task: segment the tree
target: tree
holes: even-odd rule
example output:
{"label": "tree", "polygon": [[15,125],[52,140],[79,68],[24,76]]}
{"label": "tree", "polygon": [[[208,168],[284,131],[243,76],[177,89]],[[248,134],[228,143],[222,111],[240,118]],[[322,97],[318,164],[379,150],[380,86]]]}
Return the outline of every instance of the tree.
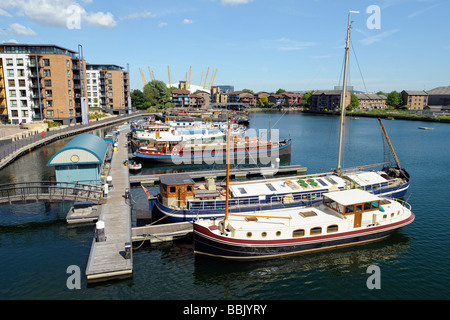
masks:
{"label": "tree", "polygon": [[307,92],[303,95],[302,100],[303,105],[311,105],[312,99],[312,95],[314,92],[314,90],[313,90],[309,92]]}
{"label": "tree", "polygon": [[359,100],[355,94],[351,93],[351,100],[350,104],[347,108],[348,110],[352,110],[357,108],[359,105]]}
{"label": "tree", "polygon": [[247,92],[253,94],[255,93],[251,90],[249,89],[244,89],[241,91]]}
{"label": "tree", "polygon": [[262,96],[258,99],[258,103],[260,106],[267,107],[268,103],[268,97],[266,96]]}
{"label": "tree", "polygon": [[401,107],[403,104],[402,94],[396,91],[393,91],[387,95],[386,105],[387,103],[387,105],[392,107],[397,108]]}
{"label": "tree", "polygon": [[143,93],[144,96],[146,100],[150,102],[152,106],[159,105],[165,105],[165,103],[170,102],[170,95],[167,88],[166,84],[164,82],[157,80],[152,80],[152,81],[148,83],[144,86]]}
{"label": "tree", "polygon": [[139,109],[146,109],[146,108],[145,104],[146,100],[142,91],[140,90],[133,90],[133,92],[131,92],[131,105]]}
{"label": "tree", "polygon": [[276,94],[280,94],[284,92],[286,92],[286,90],[285,90],[281,88],[279,89],[274,93]]}

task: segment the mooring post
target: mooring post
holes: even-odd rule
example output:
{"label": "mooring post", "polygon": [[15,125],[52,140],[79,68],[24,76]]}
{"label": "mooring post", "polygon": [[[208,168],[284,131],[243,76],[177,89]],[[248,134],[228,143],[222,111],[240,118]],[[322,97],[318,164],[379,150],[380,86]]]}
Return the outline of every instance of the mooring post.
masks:
{"label": "mooring post", "polygon": [[96,242],[102,242],[106,241],[105,228],[105,224],[103,221],[100,221],[96,222]]}

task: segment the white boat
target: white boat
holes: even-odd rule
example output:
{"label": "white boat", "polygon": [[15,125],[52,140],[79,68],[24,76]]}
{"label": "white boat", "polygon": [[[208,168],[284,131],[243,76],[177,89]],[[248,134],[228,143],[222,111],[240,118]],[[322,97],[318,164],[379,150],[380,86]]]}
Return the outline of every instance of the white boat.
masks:
{"label": "white boat", "polygon": [[201,219],[194,222],[194,253],[228,259],[261,259],[316,251],[366,243],[386,237],[396,230],[413,222],[415,217],[407,203],[384,199],[359,189],[332,192],[324,194],[322,203],[315,206],[267,211],[230,214],[227,219]]}
{"label": "white boat", "polygon": [[128,166],[129,170],[137,171],[142,169],[142,164],[140,163],[138,163],[134,161],[130,162],[129,161]]}

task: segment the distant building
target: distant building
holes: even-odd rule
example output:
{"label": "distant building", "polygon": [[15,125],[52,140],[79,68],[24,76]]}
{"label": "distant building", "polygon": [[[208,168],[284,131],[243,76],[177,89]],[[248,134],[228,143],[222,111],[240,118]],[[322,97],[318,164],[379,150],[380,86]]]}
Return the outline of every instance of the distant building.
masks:
{"label": "distant building", "polygon": [[[436,107],[434,106],[449,107],[450,105],[450,86],[446,87],[438,87],[427,91],[428,97],[428,106],[431,106]],[[445,108],[443,109],[447,109],[449,108]]]}
{"label": "distant building", "polygon": [[173,90],[171,96],[172,103],[174,103],[175,107],[189,107],[190,105],[190,92],[189,90],[175,89],[177,90]]}
{"label": "distant building", "polygon": [[253,94],[246,91],[233,91],[235,92],[230,92],[226,95],[228,95],[228,103],[242,103],[249,106],[253,106],[256,105],[255,98]]}
{"label": "distant building", "polygon": [[403,90],[401,93],[403,101],[403,104],[407,106],[411,110],[422,110],[427,106],[428,102],[428,95],[426,91]]}
{"label": "distant building", "polygon": [[[315,90],[311,97],[311,104],[310,109],[318,111],[333,111],[340,108],[341,95],[341,91],[337,90]],[[351,101],[351,92],[347,91],[345,99],[345,106],[349,105]]]}
{"label": "distant building", "polygon": [[89,107],[100,107],[103,112],[113,114],[126,114],[131,107],[129,99],[130,95],[129,79],[129,75],[121,66],[109,64],[86,64],[86,84],[88,104]]}
{"label": "distant building", "polygon": [[387,107],[386,103],[387,99],[387,95],[380,95],[372,93],[357,93],[355,94],[359,101],[359,109],[384,109]]}

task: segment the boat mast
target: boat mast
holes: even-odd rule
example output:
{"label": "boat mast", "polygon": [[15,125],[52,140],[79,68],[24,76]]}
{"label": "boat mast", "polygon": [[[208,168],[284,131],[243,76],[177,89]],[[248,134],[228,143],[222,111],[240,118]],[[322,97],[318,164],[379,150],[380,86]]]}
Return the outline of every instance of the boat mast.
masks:
{"label": "boat mast", "polygon": [[382,130],[384,134],[390,148],[393,154],[395,161],[397,165],[398,169],[401,169],[400,163],[398,158],[396,154],[385,129],[382,123],[380,118],[378,118],[378,120],[380,124]]}
{"label": "boat mast", "polygon": [[345,57],[344,71],[343,88],[341,95],[340,104],[341,111],[340,126],[339,138],[338,155],[338,159],[337,166],[336,170],[339,176],[341,174],[342,150],[343,137],[344,123],[345,111],[346,107],[345,103],[345,99],[347,92],[347,73],[348,65],[349,51],[350,37],[351,23],[350,17],[351,13],[359,13],[359,11],[349,11],[348,18],[347,34],[346,38]]}
{"label": "boat mast", "polygon": [[228,211],[229,203],[228,205],[229,197],[229,171],[230,147],[230,127],[229,114],[228,116],[228,121],[227,119],[228,124],[227,137],[226,164],[227,165],[226,170],[226,195],[225,212],[225,216],[224,220],[227,221],[228,219]]}

